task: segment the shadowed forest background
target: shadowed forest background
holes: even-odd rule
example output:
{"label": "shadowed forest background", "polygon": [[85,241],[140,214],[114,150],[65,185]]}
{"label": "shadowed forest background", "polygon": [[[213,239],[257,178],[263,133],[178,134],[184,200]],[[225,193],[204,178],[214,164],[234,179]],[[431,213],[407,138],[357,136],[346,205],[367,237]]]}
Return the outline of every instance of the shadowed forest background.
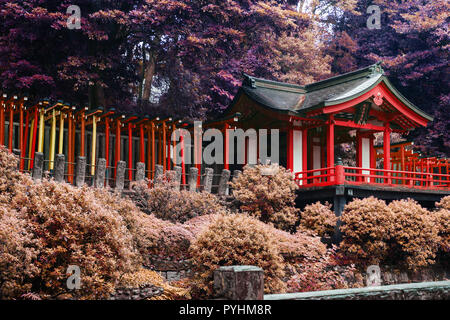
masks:
{"label": "shadowed forest background", "polygon": [[[447,1],[327,0],[234,0],[147,0],[105,1],[79,0],[51,1],[47,0],[9,1],[0,0],[0,83],[3,91],[26,94],[36,99],[47,97],[61,99],[72,104],[111,107],[138,114],[179,116],[186,120],[217,118],[231,101],[241,83],[243,72],[259,77],[298,84],[305,84],[356,69],[382,60],[384,69],[393,82],[408,99],[436,118],[427,128],[411,133],[418,150],[433,156],[450,156],[450,139],[448,41],[449,5]],[[81,9],[81,30],[67,29],[67,7],[77,4]],[[370,15],[366,9],[371,5],[378,5],[381,10],[381,29],[369,29],[366,24]]]}

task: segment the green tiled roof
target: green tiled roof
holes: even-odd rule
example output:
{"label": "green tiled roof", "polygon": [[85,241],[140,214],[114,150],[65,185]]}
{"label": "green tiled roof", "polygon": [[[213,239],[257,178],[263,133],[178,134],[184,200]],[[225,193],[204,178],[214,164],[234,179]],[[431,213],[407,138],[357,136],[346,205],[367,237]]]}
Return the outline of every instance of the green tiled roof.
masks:
{"label": "green tiled roof", "polygon": [[283,113],[296,114],[300,115],[307,111],[326,106],[339,104],[353,99],[372,89],[381,82],[384,82],[399,100],[415,112],[427,119],[432,121],[432,117],[421,110],[410,102],[394,88],[385,75],[379,63],[368,67],[307,85],[296,85],[262,79],[248,75],[244,75],[244,80],[238,95],[244,93],[252,99],[262,105],[266,107]]}

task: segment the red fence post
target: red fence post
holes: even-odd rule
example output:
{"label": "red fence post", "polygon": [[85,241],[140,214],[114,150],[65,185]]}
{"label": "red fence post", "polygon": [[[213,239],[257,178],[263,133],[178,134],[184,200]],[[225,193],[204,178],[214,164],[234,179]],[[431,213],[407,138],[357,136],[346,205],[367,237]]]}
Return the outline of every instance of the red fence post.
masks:
{"label": "red fence post", "polygon": [[343,185],[345,182],[345,173],[344,166],[341,164],[339,164],[335,166],[335,170],[336,182],[337,185]]}

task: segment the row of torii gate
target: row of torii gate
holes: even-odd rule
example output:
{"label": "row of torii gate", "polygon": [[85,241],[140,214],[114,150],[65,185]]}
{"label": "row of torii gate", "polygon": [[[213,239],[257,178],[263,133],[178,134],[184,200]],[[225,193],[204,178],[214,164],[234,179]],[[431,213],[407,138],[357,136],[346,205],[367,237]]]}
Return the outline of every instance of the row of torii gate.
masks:
{"label": "row of torii gate", "polygon": [[[153,179],[156,165],[162,165],[164,170],[170,170],[172,165],[171,153],[175,147],[175,143],[171,146],[171,133],[178,129],[189,126],[180,120],[131,116],[127,116],[113,109],[105,110],[101,108],[91,110],[87,107],[77,108],[61,101],[55,103],[45,100],[29,105],[27,97],[9,96],[2,94],[0,98],[0,145],[6,145],[10,151],[20,150],[19,170],[24,171],[32,171],[36,152],[45,154],[46,169],[50,171],[54,170],[55,154],[64,154],[67,164],[67,181],[73,184],[76,156],[89,158],[89,173],[93,176],[96,170],[95,164],[101,153],[106,160],[107,168],[113,169],[115,180],[118,162],[127,158],[128,180],[133,181],[133,165],[137,162],[145,163],[147,168],[147,179]],[[183,162],[182,183],[186,183],[186,168]],[[179,142],[183,144],[183,135]],[[201,170],[201,164],[195,165]],[[180,156],[183,157],[183,146]]]}
{"label": "row of torii gate", "polygon": [[[127,116],[112,109],[106,110],[102,108],[91,110],[86,107],[77,108],[61,101],[55,103],[45,100],[30,104],[27,97],[11,96],[3,93],[0,98],[0,145],[6,145],[11,152],[15,149],[20,151],[20,160],[19,167],[21,171],[32,171],[36,152],[45,153],[46,170],[53,171],[56,154],[64,154],[67,164],[66,180],[70,183],[74,182],[76,156],[89,158],[89,173],[94,177],[96,160],[101,156],[106,159],[107,168],[112,169],[111,179],[116,177],[117,163],[122,160],[127,160],[128,180],[132,181],[134,168],[137,162],[146,163],[146,175],[149,180],[153,179],[156,165],[162,165],[165,172],[173,166],[171,154],[175,149],[176,143],[171,141],[171,133],[178,129],[190,127],[188,123],[170,118],[165,119],[133,116]],[[391,145],[391,169],[427,173],[449,173],[450,159],[425,158],[413,151],[411,141]],[[213,122],[209,125],[225,131],[235,119]],[[186,184],[186,165],[182,162],[182,184]],[[383,159],[382,145],[374,148],[379,152],[376,159]],[[198,184],[200,184],[201,164],[194,164],[199,169]],[[183,137],[180,136],[181,154],[183,160]],[[224,157],[228,156],[227,144],[225,144]],[[223,168],[228,169],[227,160]]]}

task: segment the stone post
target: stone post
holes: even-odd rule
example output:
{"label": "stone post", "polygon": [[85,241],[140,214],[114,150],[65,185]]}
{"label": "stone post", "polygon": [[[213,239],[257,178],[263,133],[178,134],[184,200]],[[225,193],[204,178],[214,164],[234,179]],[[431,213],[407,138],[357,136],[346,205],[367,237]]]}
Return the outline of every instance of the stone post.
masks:
{"label": "stone post", "polygon": [[86,157],[77,156],[76,169],[76,173],[75,184],[77,187],[81,187],[83,186],[85,182],[86,166]]}
{"label": "stone post", "polygon": [[203,179],[204,191],[211,193],[212,189],[213,179],[214,170],[211,168],[205,168],[205,175]]}
{"label": "stone post", "polygon": [[136,166],[136,170],[135,181],[143,181],[145,178],[145,164],[146,163],[138,162]]}
{"label": "stone post", "polygon": [[57,182],[64,182],[65,166],[65,155],[63,154],[57,154],[55,159],[54,174],[54,180]]}
{"label": "stone post", "polygon": [[198,168],[194,167],[191,167],[189,171],[188,187],[189,191],[194,192],[196,191],[197,187],[198,172]]}
{"label": "stone post", "polygon": [[119,161],[117,165],[117,171],[115,189],[118,191],[122,191],[124,188],[125,180],[126,162],[124,161]]}
{"label": "stone post", "polygon": [[228,266],[226,267],[221,267],[214,272],[214,293],[216,297],[229,300],[264,300],[264,272],[261,268],[253,266]]}
{"label": "stone post", "polygon": [[219,182],[218,193],[219,196],[225,196],[228,188],[228,184],[231,174],[231,173],[229,170],[225,169],[222,172],[221,177]]}
{"label": "stone post", "polygon": [[176,171],[174,170],[170,170],[166,171],[166,177],[171,184],[175,184],[176,186]]}
{"label": "stone post", "polygon": [[[242,171],[238,170],[234,170],[233,172],[232,181],[233,181],[239,177],[242,173]],[[230,188],[230,192],[231,194],[233,190],[231,189],[233,188]]]}
{"label": "stone post", "polygon": [[158,183],[163,177],[164,171],[162,170],[164,170],[162,165],[155,165],[155,171],[154,180],[154,184]]}
{"label": "stone post", "polygon": [[42,153],[36,152],[35,154],[32,173],[32,178],[35,180],[41,180],[42,178],[43,172],[44,158],[44,154]]}
{"label": "stone post", "polygon": [[106,159],[102,158],[98,158],[97,161],[95,174],[94,181],[94,187],[99,188],[99,189],[104,188],[105,183],[106,171]]}
{"label": "stone post", "polygon": [[176,187],[179,191],[180,190],[182,178],[182,168],[179,166],[175,166],[174,168],[175,174]]}

